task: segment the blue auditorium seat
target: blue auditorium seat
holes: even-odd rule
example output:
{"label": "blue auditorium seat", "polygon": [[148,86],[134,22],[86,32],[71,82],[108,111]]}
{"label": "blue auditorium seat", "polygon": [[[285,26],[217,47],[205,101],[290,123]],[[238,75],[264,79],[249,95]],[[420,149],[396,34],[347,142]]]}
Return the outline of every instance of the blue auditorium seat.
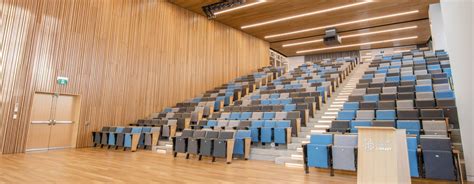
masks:
{"label": "blue auditorium seat", "polygon": [[122,133],[124,129],[124,127],[116,127],[115,131],[113,132],[109,132],[108,140],[107,145],[111,146],[115,146],[116,144],[116,139],[117,133]]}
{"label": "blue auditorium seat", "polygon": [[198,98],[200,97],[192,99],[193,104],[194,103],[197,103],[201,101],[202,98]]}
{"label": "blue auditorium seat", "polygon": [[399,82],[400,81],[400,77],[398,76],[394,76],[390,77],[386,77],[386,81],[391,82]]}
{"label": "blue auditorium seat", "polygon": [[371,94],[367,95],[364,95],[363,98],[364,101],[372,102],[376,102],[379,101],[379,94]]}
{"label": "blue auditorium seat", "polygon": [[379,69],[375,72],[378,73],[388,73],[388,68],[386,69]]}
{"label": "blue auditorium seat", "polygon": [[212,127],[217,126],[217,120],[208,120],[207,123],[207,125],[204,125],[203,128],[214,128]]}
{"label": "blue auditorium seat", "polygon": [[353,133],[358,133],[358,129],[355,127],[360,126],[371,126],[371,120],[352,120],[350,123],[350,132]]}
{"label": "blue auditorium seat", "polygon": [[421,58],[414,58],[413,62],[414,60],[414,64],[425,64],[426,62],[426,60]]}
{"label": "blue auditorium seat", "polygon": [[310,142],[307,146],[307,150],[308,164],[309,167],[328,168],[329,168],[330,164],[330,157],[329,150],[331,149],[330,146],[333,142],[333,134],[313,134],[310,138]]}
{"label": "blue auditorium seat", "polygon": [[247,120],[251,118],[252,114],[252,112],[242,112],[240,116],[240,120]]}
{"label": "blue auditorium seat", "polygon": [[270,105],[271,104],[271,100],[267,99],[263,99],[262,101],[261,99],[261,104],[264,105]]}
{"label": "blue auditorium seat", "polygon": [[[137,148],[132,148],[132,140],[134,137],[134,135],[140,135],[142,131],[142,127],[133,127],[131,133],[125,133],[124,140],[124,148],[131,148],[133,150]],[[139,138],[138,136],[137,138]]]}
{"label": "blue auditorium seat", "polygon": [[287,134],[287,130],[290,129],[291,131],[291,121],[289,120],[278,120],[275,125],[274,132],[274,142],[277,144],[287,144],[287,137],[292,135],[290,134],[292,133]]}
{"label": "blue auditorium seat", "polygon": [[270,120],[265,120],[264,123],[263,127],[261,129],[261,142],[264,143],[271,143],[272,141],[273,134],[273,130],[275,127],[276,121]]}
{"label": "blue auditorium seat", "polygon": [[421,127],[420,125],[420,121],[418,120],[397,120],[397,129],[406,129],[406,133],[416,135],[417,138],[419,138],[420,134]]}
{"label": "blue auditorium seat", "polygon": [[359,108],[359,102],[345,102],[343,105],[343,110],[358,110]]}
{"label": "blue auditorium seat", "polygon": [[427,68],[429,70],[441,70],[441,68],[439,64],[434,64],[436,65],[428,65]]}
{"label": "blue auditorium seat", "polygon": [[280,100],[280,104],[284,105],[289,104],[292,102],[292,99],[290,98],[286,99],[282,99]]}
{"label": "blue auditorium seat", "polygon": [[240,118],[241,113],[239,112],[231,112],[229,119],[230,120],[239,120]]}
{"label": "blue auditorium seat", "polygon": [[252,142],[259,142],[260,138],[259,139],[260,135],[260,130],[263,126],[264,124],[264,120],[253,120],[250,127],[251,134],[251,138]]}
{"label": "blue auditorium seat", "polygon": [[435,98],[438,99],[453,99],[455,98],[454,93],[453,91],[438,91],[440,92],[435,92]]}
{"label": "blue auditorium seat", "polygon": [[249,98],[252,100],[257,100],[261,98],[261,95],[257,94],[259,95],[254,95]]}
{"label": "blue auditorium seat", "polygon": [[339,111],[336,118],[338,120],[352,120],[354,119],[356,115],[356,111],[354,110],[341,110],[343,111]]}
{"label": "blue auditorium seat", "polygon": [[235,138],[233,154],[236,155],[244,155],[245,151],[245,139],[247,138],[251,138],[251,131],[249,130],[238,130],[236,133]]}
{"label": "blue auditorium seat", "polygon": [[362,79],[372,79],[374,77],[373,74],[366,74],[362,76]]}
{"label": "blue auditorium seat", "polygon": [[416,92],[432,92],[433,90],[432,86],[430,85],[416,85],[415,88],[416,88]]}
{"label": "blue auditorium seat", "polygon": [[280,100],[278,99],[271,99],[270,102],[271,105],[276,105],[280,104]]}
{"label": "blue auditorium seat", "polygon": [[414,75],[404,75],[406,76],[401,76],[401,80],[404,81],[415,81],[416,80],[416,76]]}
{"label": "blue auditorium seat", "polygon": [[296,104],[287,104],[285,105],[284,106],[284,111],[287,112],[293,111],[296,110]]}
{"label": "blue auditorium seat", "polygon": [[376,113],[376,119],[379,120],[395,120],[396,118],[396,111],[394,110],[377,110]]}
{"label": "blue auditorium seat", "polygon": [[278,93],[274,93],[270,95],[270,99],[278,99],[280,96],[280,94]]}
{"label": "blue auditorium seat", "polygon": [[263,116],[263,120],[272,120],[275,116],[275,112],[264,112]]}
{"label": "blue auditorium seat", "polygon": [[409,160],[410,176],[413,177],[419,177],[418,160],[417,153],[418,143],[417,138],[413,137],[407,137],[408,156]]}
{"label": "blue auditorium seat", "polygon": [[443,71],[443,73],[447,74],[447,75],[450,79],[452,77],[452,73],[451,68],[444,68]]}

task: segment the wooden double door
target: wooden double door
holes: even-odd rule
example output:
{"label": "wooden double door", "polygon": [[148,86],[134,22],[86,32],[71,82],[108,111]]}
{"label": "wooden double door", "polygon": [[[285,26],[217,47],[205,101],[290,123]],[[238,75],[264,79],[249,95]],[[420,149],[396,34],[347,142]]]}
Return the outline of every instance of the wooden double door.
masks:
{"label": "wooden double door", "polygon": [[75,147],[76,143],[80,102],[79,96],[54,94],[42,93],[35,93],[31,111],[29,129],[28,134],[26,151],[34,151],[55,149],[70,148]]}

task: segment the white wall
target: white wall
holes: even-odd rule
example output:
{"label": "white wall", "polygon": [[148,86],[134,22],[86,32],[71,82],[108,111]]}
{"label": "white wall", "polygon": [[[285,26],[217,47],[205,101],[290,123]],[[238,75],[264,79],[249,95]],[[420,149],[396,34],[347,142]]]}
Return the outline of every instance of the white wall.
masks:
{"label": "white wall", "polygon": [[303,64],[304,64],[305,60],[304,62],[304,56],[295,56],[293,57],[287,57],[289,65],[289,69],[290,71],[294,69]]}
{"label": "white wall", "polygon": [[433,47],[434,50],[437,50],[446,49],[446,38],[444,28],[444,24],[442,15],[441,10],[441,6],[438,2],[437,4],[431,4],[429,7],[429,16],[431,32]]}
{"label": "white wall", "polygon": [[473,19],[474,4],[472,0],[441,0],[441,12],[444,25],[444,29],[446,40],[446,49],[449,53],[453,76],[455,93],[456,93],[458,111],[464,156],[467,169],[468,180],[474,181],[474,102],[474,92],[473,88],[474,84],[474,79],[472,73],[474,73],[474,68],[472,63],[474,62],[474,50],[473,45],[474,41],[473,32]]}

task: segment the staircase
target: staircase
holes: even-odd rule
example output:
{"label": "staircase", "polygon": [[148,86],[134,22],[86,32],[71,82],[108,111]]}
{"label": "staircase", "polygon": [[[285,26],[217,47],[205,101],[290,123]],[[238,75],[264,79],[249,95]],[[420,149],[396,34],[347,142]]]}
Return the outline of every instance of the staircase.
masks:
{"label": "staircase", "polygon": [[281,147],[268,149],[260,148],[252,148],[251,159],[262,160],[275,161],[276,164],[283,164],[288,167],[303,167],[303,162],[302,143],[308,143],[311,133],[324,132],[330,127],[331,123],[336,117],[338,112],[342,107],[344,102],[346,102],[353,89],[355,89],[357,83],[367,69],[368,69],[369,63],[364,63],[356,66],[356,68],[350,73],[348,77],[333,94],[333,96],[328,99],[328,103],[324,104],[321,109],[316,114],[315,118],[311,118],[306,127],[302,127],[300,137],[292,137],[292,143],[287,145],[286,148]]}

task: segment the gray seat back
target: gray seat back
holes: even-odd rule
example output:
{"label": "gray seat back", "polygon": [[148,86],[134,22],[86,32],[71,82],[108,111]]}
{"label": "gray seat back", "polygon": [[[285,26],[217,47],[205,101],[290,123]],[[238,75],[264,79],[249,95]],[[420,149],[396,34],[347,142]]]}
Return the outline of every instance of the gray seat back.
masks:
{"label": "gray seat back", "polygon": [[234,139],[235,133],[234,131],[221,131],[218,136],[218,139]]}

